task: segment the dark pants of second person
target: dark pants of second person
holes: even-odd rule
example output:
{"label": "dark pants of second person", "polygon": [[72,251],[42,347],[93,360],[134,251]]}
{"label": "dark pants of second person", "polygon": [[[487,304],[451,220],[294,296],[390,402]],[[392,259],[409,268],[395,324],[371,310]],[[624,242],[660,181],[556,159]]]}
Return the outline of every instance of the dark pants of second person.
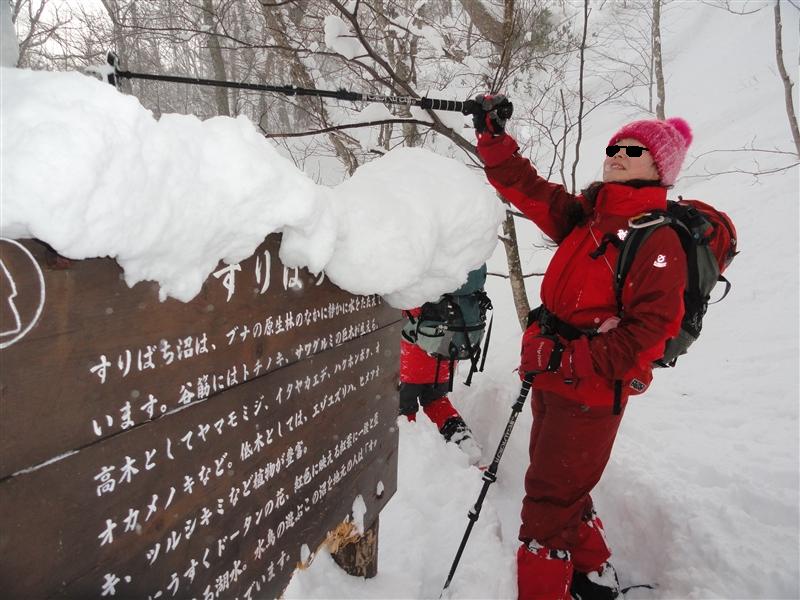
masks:
{"label": "dark pants of second person", "polygon": [[425,384],[401,382],[399,391],[400,403],[400,414],[408,416],[417,412],[419,407],[424,408],[432,402],[447,395],[449,386],[448,382],[436,384]]}

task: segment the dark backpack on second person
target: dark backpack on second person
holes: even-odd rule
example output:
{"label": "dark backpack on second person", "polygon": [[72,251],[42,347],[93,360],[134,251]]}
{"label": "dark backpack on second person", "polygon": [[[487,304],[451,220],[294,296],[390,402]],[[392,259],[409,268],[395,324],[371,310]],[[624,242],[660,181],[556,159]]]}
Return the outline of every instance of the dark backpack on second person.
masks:
{"label": "dark backpack on second person", "polygon": [[492,307],[491,302],[484,290],[487,270],[484,266],[470,272],[466,283],[454,292],[442,295],[438,301],[426,303],[420,308],[420,314],[416,317],[407,312],[404,313],[408,320],[402,331],[402,337],[409,342],[414,343],[431,356],[449,363],[451,372],[450,385],[452,390],[452,372],[456,360],[470,360],[471,368],[466,382],[469,386],[473,373],[483,368],[483,363],[478,368],[478,362],[483,355],[485,361],[486,347],[481,350],[481,343],[486,332],[486,346],[490,335],[487,331],[486,320],[487,313]]}
{"label": "dark backpack on second person", "polygon": [[678,234],[687,259],[688,272],[684,300],[685,309],[680,331],[676,337],[667,341],[663,357],[653,362],[656,367],[674,367],[678,357],[686,353],[690,345],[699,338],[702,327],[702,321],[709,305],[711,291],[719,281],[726,283],[725,292],[717,302],[725,297],[730,290],[731,284],[722,274],[738,253],[736,230],[729,216],[698,200],[685,200],[679,196],[679,201],[668,201],[667,211],[653,211],[629,221],[630,228],[624,241],[618,244],[619,252],[615,274],[615,288],[618,306],[621,313],[623,309],[621,297],[625,279],[631,267],[636,251],[647,238],[660,227],[669,226]]}

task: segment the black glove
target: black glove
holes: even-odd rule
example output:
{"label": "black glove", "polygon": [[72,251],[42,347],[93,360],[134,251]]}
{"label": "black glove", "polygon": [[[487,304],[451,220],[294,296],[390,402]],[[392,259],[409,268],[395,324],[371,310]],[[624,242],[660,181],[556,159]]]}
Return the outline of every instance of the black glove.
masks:
{"label": "black glove", "polygon": [[513,104],[509,101],[505,95],[500,94],[496,95],[483,94],[477,96],[474,100],[465,102],[465,107],[473,117],[474,128],[478,134],[485,133],[489,133],[494,136],[503,135],[506,122],[511,116],[513,112]]}

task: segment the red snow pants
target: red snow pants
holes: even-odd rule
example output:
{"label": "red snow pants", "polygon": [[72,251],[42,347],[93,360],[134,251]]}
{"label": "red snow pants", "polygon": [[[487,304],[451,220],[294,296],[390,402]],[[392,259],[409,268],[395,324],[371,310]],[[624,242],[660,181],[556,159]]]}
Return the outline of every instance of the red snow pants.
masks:
{"label": "red snow pants", "polygon": [[449,388],[450,370],[449,361],[440,361],[424,352],[421,348],[403,339],[401,343],[400,362],[399,413],[414,421],[420,405],[425,413],[440,430],[450,418],[460,416],[447,397]]}
{"label": "red snow pants", "polygon": [[532,403],[533,419],[529,446],[530,462],[525,478],[525,495],[522,506],[519,539],[526,543],[533,540],[550,549],[569,550],[576,570],[583,572],[595,570],[609,558],[610,554],[600,530],[587,524],[592,521],[593,507],[590,493],[599,480],[608,462],[622,415],[614,415],[611,406],[590,407],[548,391],[534,390]]}

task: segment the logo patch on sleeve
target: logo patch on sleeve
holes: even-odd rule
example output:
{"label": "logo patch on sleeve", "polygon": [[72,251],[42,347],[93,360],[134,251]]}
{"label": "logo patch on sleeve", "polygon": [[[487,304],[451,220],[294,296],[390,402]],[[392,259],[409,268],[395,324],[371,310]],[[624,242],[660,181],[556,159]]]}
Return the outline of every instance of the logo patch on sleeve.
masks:
{"label": "logo patch on sleeve", "polygon": [[665,255],[659,254],[653,264],[654,267],[659,268],[665,268],[667,265],[667,260]]}
{"label": "logo patch on sleeve", "polygon": [[645,383],[637,379],[632,379],[630,383],[630,387],[635,390],[635,391],[640,392],[644,391],[647,387]]}

